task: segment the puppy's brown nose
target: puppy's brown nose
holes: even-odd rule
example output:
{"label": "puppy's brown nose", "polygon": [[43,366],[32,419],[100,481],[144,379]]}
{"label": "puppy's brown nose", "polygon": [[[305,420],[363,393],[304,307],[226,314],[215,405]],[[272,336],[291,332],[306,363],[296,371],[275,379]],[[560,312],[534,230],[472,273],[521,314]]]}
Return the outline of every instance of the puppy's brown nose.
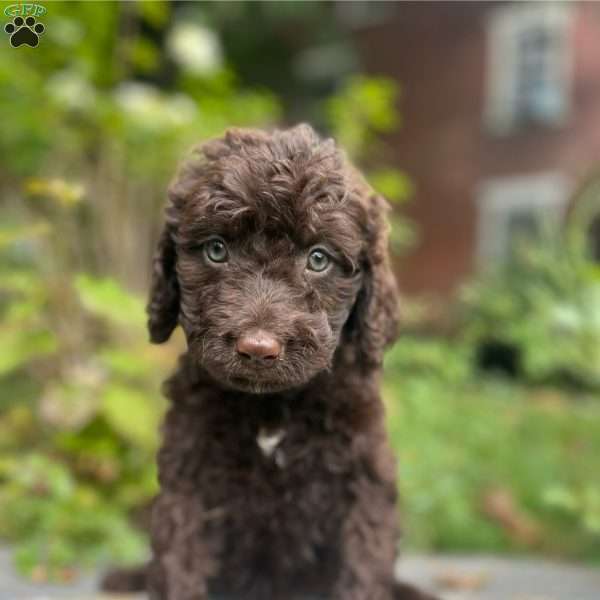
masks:
{"label": "puppy's brown nose", "polygon": [[240,336],[236,344],[237,353],[243,358],[266,362],[271,361],[279,357],[281,353],[281,345],[275,337],[269,333],[259,329],[248,332]]}

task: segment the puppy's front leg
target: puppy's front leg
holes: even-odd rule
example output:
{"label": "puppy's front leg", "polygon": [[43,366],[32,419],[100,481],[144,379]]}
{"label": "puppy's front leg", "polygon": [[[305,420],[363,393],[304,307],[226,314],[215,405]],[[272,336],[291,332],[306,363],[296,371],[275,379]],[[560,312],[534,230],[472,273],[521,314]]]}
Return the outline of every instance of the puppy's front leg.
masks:
{"label": "puppy's front leg", "polygon": [[208,600],[207,578],[216,571],[216,561],[203,539],[204,520],[204,512],[201,500],[197,495],[177,493],[163,491],[154,504],[151,529],[152,539],[153,559],[149,567],[148,578],[149,595],[152,600]]}
{"label": "puppy's front leg", "polygon": [[382,480],[378,482],[366,478],[356,482],[354,488],[358,495],[345,521],[341,538],[343,562],[333,589],[333,600],[437,600],[436,598],[409,585],[395,581],[394,568],[399,537],[398,532],[394,482]]}
{"label": "puppy's front leg", "polygon": [[397,537],[397,520],[395,508],[395,484],[391,481],[374,480],[364,475],[353,482],[352,489],[355,495],[353,503],[344,519],[340,542],[342,555],[342,563],[332,590],[333,600],[392,600],[391,583],[393,579],[394,561]]}

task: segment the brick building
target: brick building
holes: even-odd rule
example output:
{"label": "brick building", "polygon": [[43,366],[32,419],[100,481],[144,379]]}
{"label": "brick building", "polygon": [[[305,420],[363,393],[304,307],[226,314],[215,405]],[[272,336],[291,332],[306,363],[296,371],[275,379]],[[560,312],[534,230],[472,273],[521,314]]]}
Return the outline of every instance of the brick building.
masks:
{"label": "brick building", "polygon": [[420,231],[420,240],[398,273],[404,290],[409,293],[436,293],[445,298],[479,265],[505,257],[515,233],[535,231],[542,217],[563,218],[574,191],[588,174],[600,164],[600,4],[580,2],[551,3],[497,2],[403,2],[397,3],[345,3],[343,19],[353,28],[367,72],[396,78],[401,87],[400,105],[404,126],[390,138],[394,163],[411,175],[417,190],[407,211]]}

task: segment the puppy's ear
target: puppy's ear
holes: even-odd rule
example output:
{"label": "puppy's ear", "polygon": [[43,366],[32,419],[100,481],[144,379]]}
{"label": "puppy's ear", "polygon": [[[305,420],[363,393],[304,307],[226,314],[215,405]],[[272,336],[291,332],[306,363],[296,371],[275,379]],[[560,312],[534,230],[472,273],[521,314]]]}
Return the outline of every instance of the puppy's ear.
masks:
{"label": "puppy's ear", "polygon": [[147,307],[148,319],[148,327],[151,341],[155,343],[166,342],[177,325],[179,312],[179,287],[176,275],[176,250],[173,237],[174,229],[174,222],[172,218],[173,207],[170,203],[165,211],[167,218],[166,223],[161,233],[153,259],[152,276],[149,302]]}
{"label": "puppy's ear", "polygon": [[190,198],[194,196],[202,181],[209,163],[229,154],[231,150],[224,137],[204,142],[193,149],[188,158],[184,160],[168,189],[168,199],[165,210],[165,224],[160,236],[153,259],[153,263],[150,296],[147,307],[149,331],[151,342],[160,343],[167,341],[178,323],[180,308],[180,293],[176,270],[177,256],[175,240],[178,230],[181,211]]}
{"label": "puppy's ear", "polygon": [[349,322],[353,341],[357,351],[357,358],[359,365],[370,366],[379,366],[382,362],[384,349],[397,339],[399,297],[395,277],[391,267],[388,249],[388,232],[389,226],[386,216],[390,206],[382,196],[372,195],[369,199],[367,209],[367,241],[362,263],[363,281]]}

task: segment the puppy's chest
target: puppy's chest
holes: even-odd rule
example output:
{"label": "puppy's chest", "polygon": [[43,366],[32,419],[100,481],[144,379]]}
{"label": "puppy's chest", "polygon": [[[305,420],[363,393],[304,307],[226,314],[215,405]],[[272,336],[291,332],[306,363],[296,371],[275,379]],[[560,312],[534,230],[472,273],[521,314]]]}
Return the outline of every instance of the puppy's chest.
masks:
{"label": "puppy's chest", "polygon": [[342,436],[334,432],[325,432],[304,424],[288,423],[265,423],[259,424],[238,438],[238,446],[222,448],[224,455],[228,455],[234,471],[246,471],[249,475],[259,473],[276,478],[284,478],[304,469],[309,466],[318,471],[328,471],[332,474],[341,470],[348,461],[343,458],[348,456],[348,444]]}
{"label": "puppy's chest", "polygon": [[270,461],[282,470],[286,467],[286,459],[283,444],[287,433],[285,425],[282,424],[278,426],[260,426],[255,436],[255,443],[261,454],[264,461]]}
{"label": "puppy's chest", "polygon": [[[353,459],[349,443],[343,435],[334,431],[326,431],[302,422],[279,421],[256,423],[226,438],[216,439],[211,454],[215,459],[214,465],[207,464],[207,474],[214,484],[216,476],[220,480],[218,486],[210,486],[223,492],[221,498],[214,498],[214,502],[230,504],[240,498],[251,499],[271,505],[285,503],[286,499],[298,499],[306,495],[320,496],[332,491],[337,485],[353,468]],[[215,469],[217,461],[220,467]]]}
{"label": "puppy's chest", "polygon": [[239,452],[230,454],[226,469],[221,472],[221,483],[212,487],[204,498],[208,509],[222,516],[221,525],[239,543],[260,529],[262,537],[276,548],[295,548],[301,543],[312,548],[337,535],[340,520],[348,509],[353,461],[350,450],[340,436],[297,424],[289,424],[285,426],[261,426],[250,432],[239,447]]}

